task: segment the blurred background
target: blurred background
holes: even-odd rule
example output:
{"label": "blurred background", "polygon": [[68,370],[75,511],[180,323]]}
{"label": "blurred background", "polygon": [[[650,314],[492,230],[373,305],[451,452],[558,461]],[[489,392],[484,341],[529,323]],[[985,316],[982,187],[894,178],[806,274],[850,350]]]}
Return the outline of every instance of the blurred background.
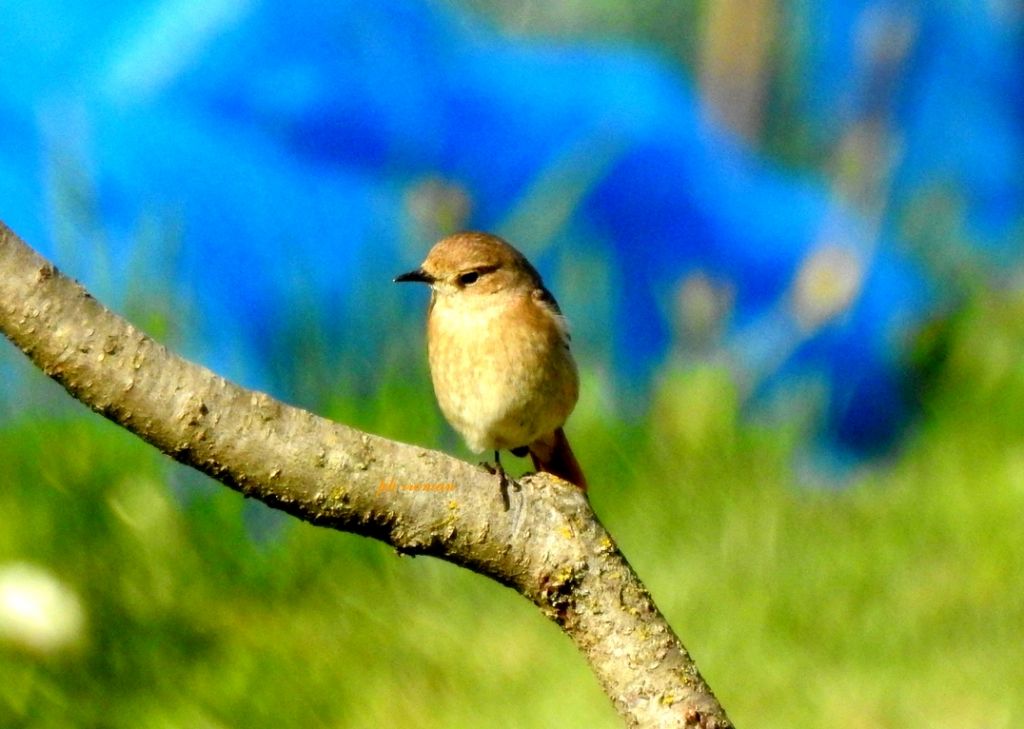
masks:
{"label": "blurred background", "polygon": [[[341,2],[0,0],[0,219],[109,305],[174,349],[241,383],[375,433],[471,456],[439,416],[429,384],[422,331],[426,294],[391,285],[393,275],[417,266],[435,239],[465,227],[499,232],[533,259],[570,319],[584,390],[568,431],[592,484],[592,501],[740,727],[1019,727],[1024,719],[1024,671],[1017,650],[1024,630],[1024,249],[1024,5],[1021,1],[825,0],[821,2],[617,0],[345,0]],[[0,349],[0,727],[618,726],[615,715],[569,642],[512,592],[436,560],[399,558],[377,543],[293,522],[178,466],[74,403],[10,347]]]}

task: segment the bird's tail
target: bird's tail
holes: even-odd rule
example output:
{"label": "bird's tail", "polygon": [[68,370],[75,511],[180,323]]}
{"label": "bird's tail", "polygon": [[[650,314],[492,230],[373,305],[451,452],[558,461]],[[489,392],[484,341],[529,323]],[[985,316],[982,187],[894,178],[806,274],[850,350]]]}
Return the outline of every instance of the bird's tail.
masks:
{"label": "bird's tail", "polygon": [[563,429],[559,427],[554,431],[553,436],[537,441],[530,445],[530,454],[535,468],[539,471],[550,473],[577,486],[583,491],[587,491],[587,481],[577,460],[570,446]]}

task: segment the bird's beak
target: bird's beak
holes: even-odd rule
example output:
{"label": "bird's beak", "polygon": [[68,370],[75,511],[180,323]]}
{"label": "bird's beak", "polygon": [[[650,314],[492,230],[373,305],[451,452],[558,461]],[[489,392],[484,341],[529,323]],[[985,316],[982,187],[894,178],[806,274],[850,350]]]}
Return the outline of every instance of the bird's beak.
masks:
{"label": "bird's beak", "polygon": [[432,284],[436,279],[421,268],[399,275],[394,278],[394,282],[398,283],[403,282],[420,282],[430,284]]}

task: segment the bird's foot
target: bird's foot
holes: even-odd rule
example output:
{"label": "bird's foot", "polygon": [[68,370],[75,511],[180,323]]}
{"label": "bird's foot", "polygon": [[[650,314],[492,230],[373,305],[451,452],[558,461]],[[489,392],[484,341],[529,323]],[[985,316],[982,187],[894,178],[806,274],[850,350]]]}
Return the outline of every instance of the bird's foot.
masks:
{"label": "bird's foot", "polygon": [[498,452],[495,452],[495,461],[493,465],[487,462],[481,462],[479,465],[489,473],[499,476],[499,490],[505,511],[510,510],[509,489],[510,485],[517,493],[521,488],[520,484],[509,476],[501,464]]}

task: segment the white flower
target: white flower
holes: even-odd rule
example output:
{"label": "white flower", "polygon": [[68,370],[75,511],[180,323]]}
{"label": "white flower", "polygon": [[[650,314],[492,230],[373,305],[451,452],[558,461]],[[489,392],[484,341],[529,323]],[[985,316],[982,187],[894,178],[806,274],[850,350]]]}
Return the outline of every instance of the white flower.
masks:
{"label": "white flower", "polygon": [[24,563],[10,563],[0,567],[0,643],[6,643],[38,653],[49,654],[74,645],[82,636],[85,621],[83,608],[77,595],[46,569]]}
{"label": "white flower", "polygon": [[826,243],[811,251],[797,275],[793,289],[793,302],[797,318],[804,328],[812,331],[832,320],[849,309],[859,293],[865,271],[861,258],[850,248],[835,244]]}

